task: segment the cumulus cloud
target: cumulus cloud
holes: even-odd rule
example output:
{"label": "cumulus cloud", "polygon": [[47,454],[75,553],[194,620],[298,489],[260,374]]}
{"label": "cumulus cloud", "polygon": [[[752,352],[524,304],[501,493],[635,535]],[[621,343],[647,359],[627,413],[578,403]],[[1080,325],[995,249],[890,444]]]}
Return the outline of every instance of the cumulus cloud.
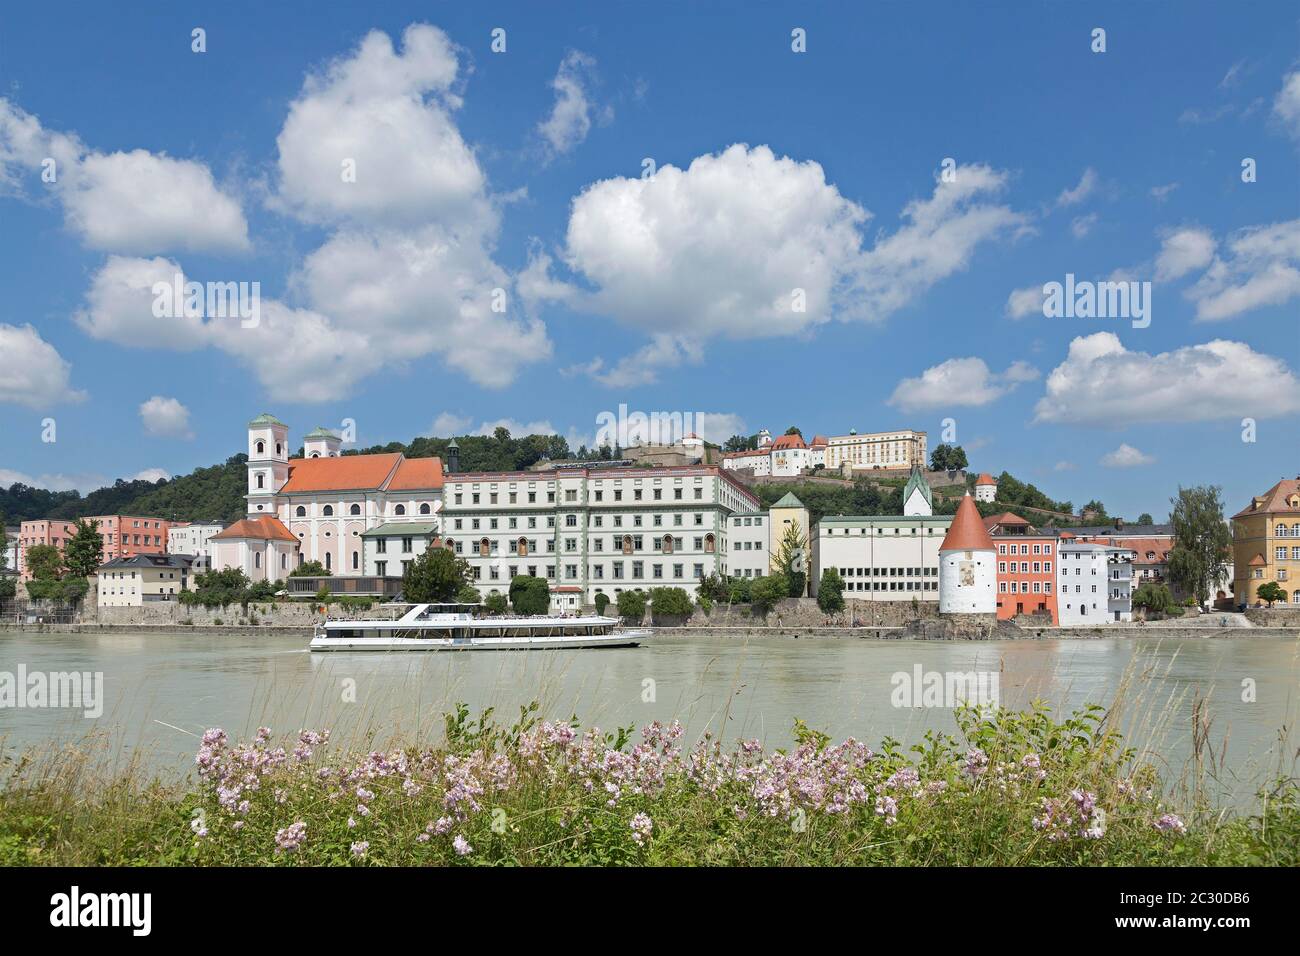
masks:
{"label": "cumulus cloud", "polygon": [[87,395],[71,386],[71,366],[52,345],[45,341],[32,325],[16,326],[0,323],[0,403],[12,403],[42,410],[56,404],[82,401]]}
{"label": "cumulus cloud", "polygon": [[1121,443],[1119,447],[1103,456],[1099,461],[1103,466],[1113,468],[1125,468],[1138,467],[1155,463],[1155,458],[1126,443]]}
{"label": "cumulus cloud", "polygon": [[1257,352],[1244,343],[1220,340],[1153,354],[1127,350],[1113,332],[1100,332],[1072,340],[1066,359],[1047,376],[1044,396],[1036,404],[1034,422],[1118,427],[1130,424],[1234,420],[1246,416],[1265,418],[1300,412],[1300,381],[1281,359]]}
{"label": "cumulus cloud", "polygon": [[[615,384],[625,384],[633,374],[652,382],[657,367],[698,353],[710,338],[743,339],[804,334],[833,319],[880,321],[946,277],[968,266],[976,246],[1024,223],[1022,215],[985,200],[1005,188],[1005,174],[983,166],[959,167],[954,183],[938,181],[930,198],[914,200],[902,211],[903,224],[864,250],[862,230],[871,215],[828,182],[819,163],[776,156],[769,147],[736,144],[717,154],[698,157],[685,170],[665,164],[650,178],[613,178],[590,185],[573,203],[563,255],[564,263],[591,287],[569,292],[570,305],[612,317],[652,338],[645,352],[626,363]],[[542,271],[534,270],[532,285],[541,286]],[[552,297],[558,294],[553,282],[545,287]]]}
{"label": "cumulus cloud", "polygon": [[62,203],[66,224],[87,247],[104,251],[141,254],[170,251],[243,252],[249,248],[247,225],[239,201],[218,186],[206,164],[140,150],[106,153],[90,150],[74,135],[45,130],[38,118],[0,97],[0,189],[22,195],[27,182],[41,173],[47,160],[54,160],[55,182],[41,185]]}
{"label": "cumulus cloud", "polygon": [[1271,305],[1281,305],[1300,295],[1300,218],[1290,221],[1246,228],[1232,235],[1195,285],[1185,293],[1196,305],[1196,316],[1198,320],[1213,321],[1234,318],[1248,311]]}
{"label": "cumulus cloud", "polygon": [[[596,107],[592,99],[592,87],[594,83],[596,62],[590,55],[575,50],[569,52],[562,61],[551,85],[555,92],[555,101],[550,115],[538,124],[537,132],[543,143],[548,159],[570,152],[584,141],[591,128]],[[611,114],[608,109],[602,111],[602,118],[608,119]]]}
{"label": "cumulus cloud", "polygon": [[1273,101],[1273,113],[1282,123],[1289,134],[1295,138],[1300,139],[1300,68],[1284,76],[1283,85]]}
{"label": "cumulus cloud", "polygon": [[1057,198],[1057,206],[1063,207],[1079,204],[1094,192],[1098,183],[1098,175],[1093,167],[1088,167],[1084,171],[1078,184],[1072,189],[1063,190]]}
{"label": "cumulus cloud", "polygon": [[159,468],[149,468],[141,471],[133,476],[133,480],[141,480],[155,483],[161,480],[167,480],[172,477],[166,470]]}
{"label": "cumulus cloud", "polygon": [[999,375],[991,372],[984,360],[976,357],[950,359],[927,369],[919,377],[902,379],[887,403],[908,412],[951,407],[987,405],[1011,391],[1019,384],[1037,379],[1039,372],[1027,363],[1016,361]]}
{"label": "cumulus cloud", "polygon": [[1163,238],[1161,249],[1156,260],[1155,277],[1157,281],[1169,281],[1180,278],[1190,272],[1205,268],[1213,259],[1216,246],[1214,238],[1207,230],[1191,227],[1168,231]]}
{"label": "cumulus cloud", "polygon": [[59,473],[33,475],[10,469],[0,468],[0,487],[7,488],[15,484],[22,484],[30,487],[41,488],[56,492],[76,490],[84,494],[105,486],[109,483],[103,475],[88,473],[67,474]]}
{"label": "cumulus cloud", "polygon": [[190,410],[175,398],[154,395],[139,406],[139,413],[146,432],[156,437],[187,439],[193,438],[189,420]]}
{"label": "cumulus cloud", "polygon": [[1042,285],[1037,285],[1014,290],[1010,293],[1005,308],[1007,316],[1014,319],[1019,319],[1035,314],[1041,315],[1045,298]]}

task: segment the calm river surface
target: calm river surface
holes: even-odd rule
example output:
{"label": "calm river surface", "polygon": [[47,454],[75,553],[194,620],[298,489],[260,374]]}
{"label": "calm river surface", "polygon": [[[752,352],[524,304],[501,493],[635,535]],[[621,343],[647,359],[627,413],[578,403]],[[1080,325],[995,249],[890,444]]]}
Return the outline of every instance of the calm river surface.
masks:
{"label": "calm river surface", "polygon": [[[490,705],[507,726],[524,703],[539,700],[543,715],[607,728],[680,718],[692,739],[710,729],[728,742],[753,735],[769,746],[787,746],[795,717],[839,740],[850,735],[875,746],[885,735],[913,744],[928,730],[954,730],[952,710],[892,706],[893,676],[899,672],[996,671],[1003,707],[1022,707],[1038,696],[1061,712],[1092,702],[1107,704],[1127,685],[1124,724],[1129,740],[1149,748],[1175,780],[1189,764],[1193,699],[1208,698],[1219,800],[1241,804],[1278,769],[1295,772],[1296,738],[1285,733],[1297,723],[1300,682],[1300,642],[1292,638],[1204,639],[1143,638],[998,642],[929,642],[810,638],[673,638],[639,649],[517,652],[309,654],[305,637],[177,634],[0,634],[0,672],[103,672],[105,701],[101,718],[85,718],[80,710],[0,707],[0,737],[7,757],[27,747],[99,735],[107,760],[138,756],[163,775],[182,774],[190,769],[198,736],[207,727],[222,726],[235,738],[268,724],[277,732],[330,727],[336,742],[440,741],[443,714],[461,700],[475,713]],[[1243,682],[1254,681],[1254,701],[1243,701]]]}

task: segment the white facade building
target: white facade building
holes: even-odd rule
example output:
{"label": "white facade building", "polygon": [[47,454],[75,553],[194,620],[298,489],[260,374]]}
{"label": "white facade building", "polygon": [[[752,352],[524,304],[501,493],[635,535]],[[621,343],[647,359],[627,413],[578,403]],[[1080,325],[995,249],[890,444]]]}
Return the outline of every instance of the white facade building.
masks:
{"label": "white facade building", "polygon": [[523,574],[545,578],[551,585],[553,609],[568,611],[593,603],[598,592],[614,600],[624,591],[664,586],[681,587],[694,597],[698,580],[709,574],[728,574],[730,516],[758,512],[759,500],[723,470],[712,466],[671,466],[659,468],[558,468],[551,471],[453,474],[446,477],[442,534],[455,553],[468,561],[480,594],[507,593],[512,577]]}
{"label": "white facade building", "polygon": [[974,496],[977,501],[992,502],[996,500],[997,482],[988,473],[981,473],[978,477],[975,483],[975,492]]}
{"label": "white facade building", "polygon": [[813,556],[811,581],[815,597],[823,570],[830,567],[837,569],[844,583],[846,599],[889,601],[937,601],[939,597],[939,549],[953,519],[948,516],[825,516],[815,526],[812,534]]}
{"label": "white facade building", "polygon": [[97,606],[102,607],[138,607],[148,603],[176,601],[181,592],[189,589],[191,562],[189,556],[176,554],[141,554],[130,557],[114,559],[101,566],[97,574]]}
{"label": "white facade building", "polygon": [[1132,621],[1132,552],[1128,548],[1064,539],[1058,545],[1058,610],[1061,626],[1101,625],[1111,621]]}
{"label": "white facade building", "polygon": [[167,533],[167,553],[194,557],[192,568],[196,573],[210,569],[210,540],[225,528],[220,522],[195,522],[187,524],[169,526]]}
{"label": "white facade building", "polygon": [[728,557],[728,573],[733,577],[754,579],[770,574],[771,562],[770,537],[770,515],[766,512],[759,512],[752,515],[733,515],[730,519],[728,539],[731,550]]}
{"label": "white facade building", "polygon": [[904,429],[899,431],[862,434],[851,431],[849,435],[828,438],[825,456],[825,466],[829,469],[837,469],[847,464],[853,470],[894,469],[907,469],[914,465],[925,466],[927,451],[927,432]]}
{"label": "white facade building", "polygon": [[388,522],[362,532],[364,575],[376,577],[399,577],[404,575],[409,564],[425,553],[437,537],[438,523],[429,521],[422,522],[412,521],[408,522]]}
{"label": "white facade building", "polygon": [[726,470],[732,471],[751,468],[756,476],[771,475],[771,457],[770,448],[759,448],[759,449],[728,453],[722,453],[722,467]]}

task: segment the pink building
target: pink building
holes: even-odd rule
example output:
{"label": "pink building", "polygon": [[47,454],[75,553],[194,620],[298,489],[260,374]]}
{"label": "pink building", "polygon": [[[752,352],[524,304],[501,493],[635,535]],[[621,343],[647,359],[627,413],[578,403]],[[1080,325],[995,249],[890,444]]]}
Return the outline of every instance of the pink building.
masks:
{"label": "pink building", "polygon": [[[103,562],[145,554],[161,554],[166,552],[167,530],[174,522],[154,517],[111,515],[89,517],[86,521],[95,523],[103,541]],[[76,522],[56,518],[21,522],[20,528],[19,569],[23,580],[30,580],[31,576],[27,568],[26,551],[31,546],[45,544],[53,545],[62,550],[76,532]]]}

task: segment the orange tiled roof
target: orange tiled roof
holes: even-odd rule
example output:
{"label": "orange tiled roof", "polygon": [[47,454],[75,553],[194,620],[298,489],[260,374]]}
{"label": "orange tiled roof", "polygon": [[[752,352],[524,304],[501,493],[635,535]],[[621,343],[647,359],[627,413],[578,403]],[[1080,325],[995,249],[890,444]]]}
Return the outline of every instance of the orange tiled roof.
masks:
{"label": "orange tiled roof", "polygon": [[382,488],[404,456],[395,452],[389,453],[319,458],[293,459],[289,460],[289,478],[281,489],[282,493],[358,490],[373,490]]}
{"label": "orange tiled roof", "polygon": [[408,458],[403,460],[394,476],[387,486],[388,490],[413,490],[440,489],[443,485],[443,471],[441,459],[436,457],[430,458]]}
{"label": "orange tiled roof", "polygon": [[1257,554],[1249,561],[1249,566],[1255,567],[1267,565],[1267,561],[1262,554]]}
{"label": "orange tiled roof", "polygon": [[770,447],[774,449],[797,448],[805,448],[807,447],[801,436],[795,434],[779,436],[772,442]]}
{"label": "orange tiled roof", "polygon": [[940,547],[940,551],[953,550],[982,550],[993,551],[996,547],[984,526],[973,499],[967,494],[961,499],[952,523]]}
{"label": "orange tiled roof", "polygon": [[1030,523],[1025,519],[1010,512],[1005,512],[1001,514],[982,518],[982,523],[987,530],[991,531],[996,527],[1006,525],[1023,525],[1028,526]]}
{"label": "orange tiled roof", "polygon": [[1300,478],[1292,480],[1285,479],[1277,483],[1261,495],[1253,499],[1251,504],[1232,517],[1241,518],[1254,514],[1269,513],[1300,514],[1300,505],[1292,506],[1287,501],[1291,496],[1300,494]]}
{"label": "orange tiled roof", "polygon": [[975,483],[977,485],[995,485],[998,483],[988,473],[980,473]]}
{"label": "orange tiled roof", "polygon": [[241,519],[217,534],[210,540],[249,538],[267,540],[284,540],[297,542],[297,538],[292,534],[278,518],[270,516]]}
{"label": "orange tiled roof", "polygon": [[828,439],[823,435],[815,435],[811,442],[810,447],[814,448],[828,445]]}

